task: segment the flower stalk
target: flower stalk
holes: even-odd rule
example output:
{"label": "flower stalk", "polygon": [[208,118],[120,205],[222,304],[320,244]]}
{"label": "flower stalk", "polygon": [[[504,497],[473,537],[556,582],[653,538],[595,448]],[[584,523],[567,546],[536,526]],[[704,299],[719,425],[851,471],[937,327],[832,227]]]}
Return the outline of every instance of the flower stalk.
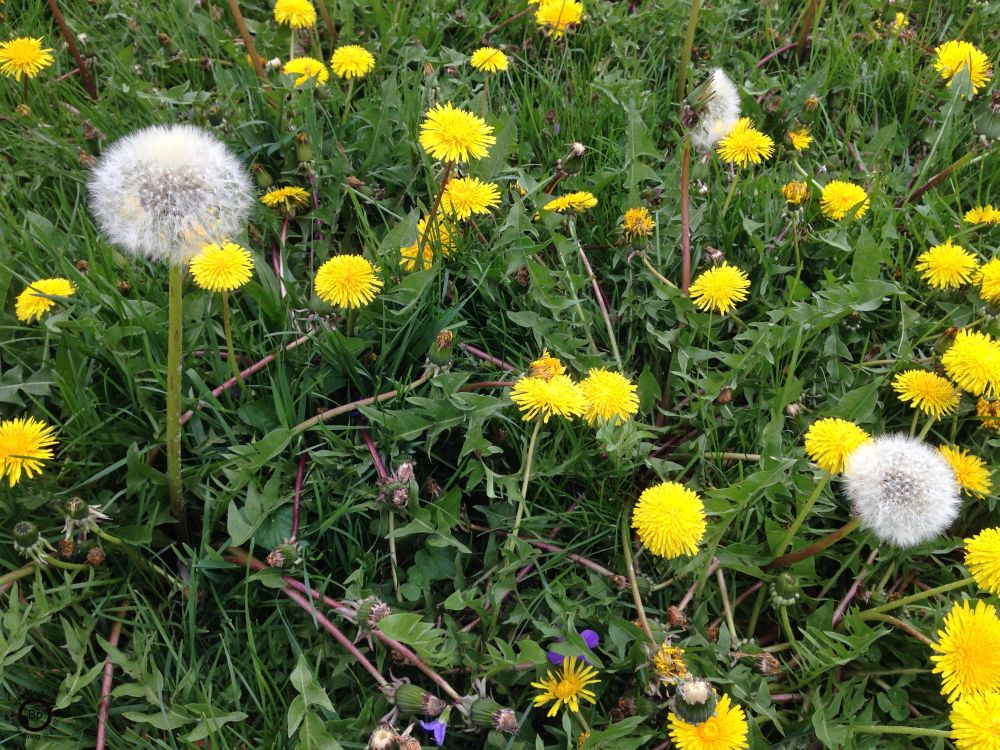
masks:
{"label": "flower stalk", "polygon": [[171,263],[169,267],[167,374],[166,413],[166,453],[167,467],[166,478],[171,511],[174,518],[180,522],[182,537],[186,537],[187,533],[185,514],[185,503],[181,479],[181,386],[182,364],[182,302],[183,268],[179,263]]}
{"label": "flower stalk", "polygon": [[534,425],[525,456],[523,476],[513,526],[506,545],[507,549],[512,551],[516,543],[521,522],[526,506],[526,495],[530,478],[533,459],[538,437],[542,423],[541,417],[536,417]]}
{"label": "flower stalk", "polygon": [[791,543],[795,535],[811,511],[818,498],[827,485],[831,476],[829,472],[825,472],[823,477],[816,485],[815,489],[801,509],[781,540],[776,550],[776,558],[780,558]]}
{"label": "flower stalk", "polygon": [[628,503],[623,511],[621,525],[622,546],[630,588],[640,624],[652,644],[656,645],[656,641],[653,635],[647,619],[638,584],[633,562],[632,549],[631,551],[632,539],[630,521],[632,510],[632,504]]}
{"label": "flower stalk", "polygon": [[233,377],[241,389],[246,387],[240,375],[239,368],[235,354],[232,332],[229,299],[229,293],[226,291],[222,291],[222,310],[223,324],[227,354],[227,358],[230,364]]}

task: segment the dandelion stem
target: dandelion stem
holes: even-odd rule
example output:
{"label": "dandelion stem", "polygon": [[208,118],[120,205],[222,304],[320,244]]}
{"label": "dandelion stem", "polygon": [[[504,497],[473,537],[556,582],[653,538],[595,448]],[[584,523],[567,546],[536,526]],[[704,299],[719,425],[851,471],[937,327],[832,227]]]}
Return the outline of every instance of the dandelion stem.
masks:
{"label": "dandelion stem", "polygon": [[294,487],[292,528],[290,538],[293,543],[297,541],[300,524],[301,504],[301,497],[306,465],[308,456],[308,452],[302,452],[297,469]]}
{"label": "dandelion stem", "polygon": [[872,620],[892,625],[915,637],[926,645],[932,645],[932,640],[909,624],[895,617],[879,613],[871,614],[865,612],[868,616],[861,619],[868,621]]}
{"label": "dandelion stem", "polygon": [[598,305],[601,311],[612,350],[619,370],[623,370],[623,362],[618,347],[610,316],[610,312],[599,283],[591,265],[576,235],[575,222],[570,222],[571,235],[576,245],[585,269],[590,279]]}
{"label": "dandelion stem", "polygon": [[495,32],[532,12],[532,7],[530,4],[525,9],[515,14],[499,24],[486,31],[481,38],[481,42],[485,43],[488,38]]}
{"label": "dandelion stem", "polygon": [[69,571],[79,571],[87,569],[88,565],[66,562],[51,556],[47,556],[45,559],[46,564]]}
{"label": "dandelion stem", "polygon": [[677,288],[676,285],[661,274],[655,269],[645,254],[640,255],[644,264],[657,280],[664,284],[673,288]]}
{"label": "dandelion stem", "polygon": [[920,411],[915,409],[911,422],[909,433],[910,437],[914,436],[916,432],[916,427],[918,423]]}
{"label": "dandelion stem", "polygon": [[623,511],[621,525],[621,532],[623,555],[625,560],[628,579],[633,599],[641,627],[651,642],[656,646],[656,641],[653,635],[647,619],[638,584],[633,562],[632,549],[631,550],[632,540],[630,521],[632,510],[632,503],[627,503]]}
{"label": "dandelion stem", "polygon": [[983,155],[975,156],[975,151],[969,151],[964,154],[949,166],[939,172],[917,188],[907,195],[898,199],[895,206],[898,208],[905,204],[911,203],[917,199],[929,190],[935,187],[950,176],[954,172],[968,164],[980,160]]}
{"label": "dandelion stem", "polygon": [[840,528],[804,548],[789,553],[777,558],[767,565],[764,569],[774,569],[794,564],[810,557],[824,550],[852,532],[859,526],[860,521],[856,516]]}
{"label": "dandelion stem", "polygon": [[181,538],[187,538],[187,528],[185,514],[185,503],[181,480],[181,386],[182,364],[182,300],[183,266],[178,263],[172,263],[169,270],[167,378],[166,409],[166,455],[167,467],[166,478],[172,516],[180,522]]}
{"label": "dandelion stem", "polygon": [[724,614],[731,638],[735,641],[737,637],[732,608],[729,600],[729,596],[723,570],[721,566],[716,569],[716,576],[720,591]]}
{"label": "dandelion stem", "polygon": [[[567,285],[577,312],[580,317],[580,321],[592,350],[595,354],[599,352],[596,342],[590,330],[585,313],[575,287],[567,261],[560,245],[556,246],[558,256],[566,276]],[[571,219],[571,223],[575,220]]]}
{"label": "dandelion stem", "polygon": [[918,439],[923,440],[929,432],[936,420],[934,416],[931,416],[925,424],[918,435]]}
{"label": "dandelion stem", "polygon": [[[689,205],[690,201],[689,194],[691,145],[690,138],[685,136],[682,148],[681,161],[680,194],[680,208],[681,226],[680,230],[681,252],[681,289],[684,295],[688,295],[691,278],[691,243]],[[694,0],[693,7],[697,4],[698,0]]]}
{"label": "dandelion stem", "polygon": [[98,93],[87,64],[77,47],[58,5],[57,0],[48,0],[48,4],[62,36],[74,58],[81,77],[82,84],[93,101],[98,101]]}
{"label": "dandelion stem", "polygon": [[736,171],[731,181],[723,204],[720,213],[719,218],[720,222],[725,215],[733,197],[735,194],[737,186],[740,180],[740,171]]}
{"label": "dandelion stem", "polygon": [[964,587],[974,582],[973,577],[969,576],[965,578],[907,596],[867,610],[861,613],[861,620],[869,619],[873,616],[921,601],[930,597]]}
{"label": "dandelion stem", "polygon": [[31,575],[38,566],[35,562],[31,562],[15,570],[0,576],[0,594],[4,591],[16,581],[27,576]]}
{"label": "dandelion stem", "polygon": [[676,97],[678,105],[682,102],[685,96],[687,71],[690,63],[692,47],[697,24],[701,0],[692,0],[679,63]]}
{"label": "dandelion stem", "polygon": [[798,650],[798,644],[793,631],[788,617],[787,608],[784,604],[779,607],[779,615],[782,627],[788,642],[797,653]]}
{"label": "dandelion stem", "polygon": [[776,557],[780,557],[785,551],[791,543],[796,533],[803,523],[815,504],[818,498],[828,483],[831,476],[828,472],[824,472],[824,475],[817,484],[813,492],[807,500],[790,526],[776,549]]}
{"label": "dandelion stem", "polygon": [[428,370],[421,377],[398,389],[394,389],[374,396],[353,401],[327,410],[298,424],[293,430],[295,434],[300,434],[317,425],[325,422],[337,416],[351,412],[361,406],[365,406],[389,400],[399,395],[410,391],[425,383],[433,377],[433,370]]}
{"label": "dandelion stem", "polygon": [[851,728],[854,734],[890,734],[914,736],[941,737],[947,738],[951,737],[950,731],[944,730],[904,726],[872,725],[855,725]]}
{"label": "dandelion stem", "polygon": [[320,13],[331,39],[331,44],[335,46],[338,41],[338,31],[331,17],[328,9],[325,0],[317,0],[317,5],[319,9]]}
{"label": "dandelion stem", "polygon": [[488,90],[489,74],[485,75],[483,83],[482,96],[482,116],[484,120],[487,116],[488,106]]}
{"label": "dandelion stem", "polygon": [[438,211],[443,195],[444,191],[452,172],[454,166],[454,162],[446,162],[439,189],[427,219],[425,231],[418,237],[418,244],[416,256],[417,262],[422,264],[423,260],[423,252],[428,236],[434,231],[436,215]]}
{"label": "dandelion stem", "polygon": [[352,77],[348,82],[348,86],[345,99],[345,103],[341,123],[341,127],[343,127],[345,123],[350,110],[351,99],[353,92],[354,80]]}
{"label": "dandelion stem", "polygon": [[241,389],[245,388],[245,384],[241,378],[233,344],[233,340],[230,313],[230,308],[228,298],[228,292],[223,291],[222,296],[222,311],[224,332],[228,358],[234,378]]}
{"label": "dandelion stem", "polygon": [[[107,724],[110,706],[110,697],[113,675],[113,664],[110,655],[105,659],[101,689],[101,699],[99,703],[98,722],[96,735],[95,750],[104,750],[106,738]],[[108,642],[112,648],[117,648],[121,633],[125,611],[123,607],[117,614],[118,619],[113,623],[109,637]]]}
{"label": "dandelion stem", "polygon": [[543,421],[539,416],[536,420],[529,442],[524,463],[524,470],[513,527],[507,543],[507,550],[513,550],[516,543],[519,530],[526,504],[526,496],[537,439]]}
{"label": "dandelion stem", "polygon": [[[945,117],[932,145],[929,153],[923,164],[915,182],[922,185],[924,176],[932,164],[935,155],[944,133],[948,126],[955,109],[959,96],[957,92],[953,92]],[[910,197],[908,197],[906,202],[910,202]]]}

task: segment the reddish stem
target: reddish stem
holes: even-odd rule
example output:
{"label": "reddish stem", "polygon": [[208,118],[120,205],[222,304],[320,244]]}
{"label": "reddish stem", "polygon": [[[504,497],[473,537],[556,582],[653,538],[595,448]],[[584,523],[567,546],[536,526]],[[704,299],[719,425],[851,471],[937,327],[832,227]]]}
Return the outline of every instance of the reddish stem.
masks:
{"label": "reddish stem", "polygon": [[[747,599],[758,591],[763,585],[763,581],[758,581],[749,588],[737,596],[733,603],[732,607],[733,611]],[[720,627],[722,620],[721,616],[713,621],[710,627]]]}
{"label": "reddish stem", "polygon": [[487,362],[508,371],[513,372],[517,371],[517,368],[505,361],[472,346],[464,343],[459,343],[459,347],[468,354],[483,361]]}
{"label": "reddish stem", "polygon": [[[95,750],[104,750],[106,740],[107,724],[110,706],[110,694],[112,686],[113,664],[109,655],[105,662],[101,690],[101,698],[99,706],[97,732]],[[120,638],[123,623],[120,619],[115,621],[112,627],[108,641],[111,646],[116,648]],[[123,617],[123,613],[118,614]]]}
{"label": "reddish stem", "polygon": [[361,436],[367,447],[372,457],[375,466],[380,478],[383,482],[387,481],[389,476],[375,445],[367,430],[360,429]]}
{"label": "reddish stem", "polygon": [[57,0],[48,0],[48,4],[59,28],[61,34],[75,60],[80,73],[82,84],[93,101],[98,101],[98,93],[93,80],[90,75],[87,63],[80,53],[60,11]]}
{"label": "reddish stem", "polygon": [[459,387],[458,392],[469,392],[485,388],[500,388],[513,387],[516,383],[513,381],[480,381]]}
{"label": "reddish stem", "polygon": [[755,67],[759,68],[763,66],[772,59],[785,52],[796,47],[796,42],[791,42],[777,49],[758,60]]}
{"label": "reddish stem", "polygon": [[[698,581],[694,582],[686,593],[678,605],[678,609],[682,612],[690,602],[694,595],[696,589],[698,585]],[[719,567],[720,563],[717,558],[713,558],[708,568],[705,578],[712,574]]]}
{"label": "reddish stem", "polygon": [[306,464],[308,457],[308,451],[301,454],[297,470],[294,488],[293,510],[293,514],[291,538],[293,542],[297,540],[300,523],[300,503]]}
{"label": "reddish stem", "polygon": [[843,598],[838,604],[834,612],[831,625],[835,628],[846,613],[847,609],[866,579],[869,572],[869,568],[874,562],[878,554],[878,547],[870,553],[865,565]]}

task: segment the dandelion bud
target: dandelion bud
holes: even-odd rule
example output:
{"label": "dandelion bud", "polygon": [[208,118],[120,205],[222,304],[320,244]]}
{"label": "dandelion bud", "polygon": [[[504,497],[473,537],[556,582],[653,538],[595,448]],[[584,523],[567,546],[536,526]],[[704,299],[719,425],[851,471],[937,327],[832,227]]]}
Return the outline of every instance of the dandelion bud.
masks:
{"label": "dandelion bud", "polygon": [[77,521],[81,520],[87,517],[89,509],[87,504],[80,497],[72,497],[64,504],[64,511],[67,517]]}
{"label": "dandelion bud", "polygon": [[791,206],[798,206],[808,200],[809,194],[809,187],[805,182],[797,181],[790,181],[782,186],[781,192],[787,203]]}
{"label": "dandelion bud", "polygon": [[705,635],[707,640],[712,643],[717,643],[720,634],[720,630],[718,626],[709,624],[705,631]]}
{"label": "dandelion bud", "polygon": [[781,664],[778,659],[768,652],[763,652],[755,656],[755,665],[758,672],[765,676],[778,676],[782,674],[783,670]]}
{"label": "dandelion bud", "polygon": [[453,331],[449,330],[444,330],[437,334],[428,354],[428,358],[432,364],[443,367],[451,362],[456,337]]}
{"label": "dandelion bud", "polygon": [[675,695],[673,699],[673,708],[678,717],[689,724],[698,725],[702,724],[714,715],[717,697],[711,685],[707,680],[692,677],[681,681],[677,686]]}
{"label": "dandelion bud", "polygon": [[100,547],[94,546],[87,552],[86,561],[87,564],[93,567],[97,567],[103,564],[106,556],[104,550]]}
{"label": "dandelion bud", "polygon": [[13,537],[14,546],[20,551],[27,549],[38,543],[41,539],[38,527],[33,523],[29,521],[20,521],[14,525],[12,533]]}
{"label": "dandelion bud", "polygon": [[396,687],[393,699],[394,704],[402,711],[411,714],[420,714],[432,718],[439,716],[446,706],[445,702],[418,686],[408,683],[402,683]]}
{"label": "dandelion bud", "polygon": [[615,574],[610,577],[611,584],[619,591],[624,591],[628,590],[630,584],[626,576],[618,574]]}
{"label": "dandelion bud", "polygon": [[271,551],[267,556],[266,561],[269,566],[278,569],[290,569],[301,563],[301,552],[296,543],[292,540],[286,540]]}
{"label": "dandelion bud", "polygon": [[677,629],[686,629],[687,625],[687,618],[683,611],[675,605],[668,607],[666,614],[667,621],[670,627]]}
{"label": "dandelion bud", "polygon": [[314,160],[313,152],[309,142],[308,134],[300,133],[295,136],[296,150],[296,157],[299,164],[309,163]]}
{"label": "dandelion bud", "polygon": [[814,112],[818,109],[819,105],[819,98],[814,94],[812,94],[805,100],[804,105],[805,109],[810,112]]}
{"label": "dandelion bud", "polygon": [[22,103],[15,106],[15,112],[18,116],[22,118],[26,118],[30,117],[31,113],[31,108],[26,104]]}
{"label": "dandelion bud", "polygon": [[771,586],[771,596],[773,604],[777,607],[784,606],[790,606],[796,602],[800,597],[801,593],[801,587],[798,577],[788,572],[783,572]]}
{"label": "dandelion bud", "polygon": [[97,159],[92,155],[83,149],[79,147],[77,157],[79,166],[83,169],[91,169],[97,164]]}
{"label": "dandelion bud", "polygon": [[736,125],[740,114],[740,96],[735,86],[723,70],[715,67],[707,80],[700,85],[689,95],[682,113],[682,123],[690,132],[692,142],[698,149],[709,150]]}
{"label": "dandelion bud", "polygon": [[74,265],[77,271],[82,274],[86,274],[89,269],[89,265],[88,261],[84,259],[81,259],[76,261]]}
{"label": "dandelion bud", "polygon": [[586,152],[586,148],[582,143],[574,142],[570,147],[567,153],[563,158],[559,160],[557,170],[568,176],[577,174],[581,171],[583,164],[583,158]]}
{"label": "dandelion bud", "polygon": [[395,474],[396,479],[400,482],[409,482],[415,479],[414,466],[413,461],[403,461],[396,467]]}
{"label": "dandelion bud", "polygon": [[255,162],[251,167],[251,171],[258,186],[265,189],[269,188],[274,184],[274,180],[271,174],[260,164]]}
{"label": "dandelion bud", "polygon": [[214,105],[209,107],[206,112],[206,116],[209,122],[213,126],[218,126],[223,123],[224,116],[222,110]]}
{"label": "dandelion bud", "polygon": [[130,283],[125,279],[118,279],[115,284],[117,290],[124,296],[129,295],[131,290]]}
{"label": "dandelion bud", "polygon": [[470,715],[473,723],[480,727],[489,728],[509,734],[517,734],[519,727],[514,711],[503,707],[495,701],[487,698],[479,698],[472,704]]}
{"label": "dandelion bud", "polygon": [[725,252],[717,248],[705,245],[704,250],[704,254],[707,261],[714,266],[725,262],[726,258]]}
{"label": "dandelion bud", "polygon": [[360,602],[357,611],[357,624],[362,627],[372,628],[376,627],[379,621],[392,614],[391,607],[376,597],[370,597]]}
{"label": "dandelion bud", "polygon": [[388,724],[380,724],[373,732],[370,736],[368,741],[367,750],[390,750],[397,746],[397,741],[399,737],[396,731]]}
{"label": "dandelion bud", "polygon": [[284,66],[280,58],[275,57],[271,59],[266,62],[265,67],[266,72],[270,72],[274,70],[280,69]]}

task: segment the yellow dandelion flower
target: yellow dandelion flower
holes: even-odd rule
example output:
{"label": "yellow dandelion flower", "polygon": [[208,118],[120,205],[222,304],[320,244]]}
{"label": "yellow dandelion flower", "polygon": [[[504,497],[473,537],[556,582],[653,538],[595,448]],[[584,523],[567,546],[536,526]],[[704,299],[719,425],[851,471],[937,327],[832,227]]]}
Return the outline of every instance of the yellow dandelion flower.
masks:
{"label": "yellow dandelion flower", "polygon": [[54,456],[52,448],[57,442],[54,433],[54,428],[41,421],[28,417],[0,421],[0,480],[6,475],[9,486],[12,487],[19,482],[23,474],[29,479],[43,472],[43,461],[50,459]]}
{"label": "yellow dandelion flower", "polygon": [[637,413],[639,405],[636,385],[619,373],[600,368],[590,370],[586,378],[580,382],[580,387],[586,399],[585,418],[592,426],[598,419],[619,425]]}
{"label": "yellow dandelion flower", "polygon": [[891,25],[892,31],[898,33],[900,32],[909,26],[909,21],[904,12],[897,12]]}
{"label": "yellow dandelion flower", "polygon": [[986,333],[962,329],[956,336],[952,345],[944,354],[941,361],[947,376],[962,389],[976,396],[995,397],[1000,394],[1000,343]]}
{"label": "yellow dandelion flower", "polygon": [[488,147],[495,143],[494,128],[486,123],[483,119],[471,113],[456,108],[450,102],[436,105],[427,112],[419,134],[420,145],[435,159],[447,162],[464,161],[483,158],[488,155]]}
{"label": "yellow dandelion flower", "polygon": [[273,10],[275,20],[280,24],[289,26],[293,28],[304,28],[313,26],[317,19],[316,11],[310,0],[277,0]]}
{"label": "yellow dandelion flower", "polygon": [[653,655],[652,660],[653,670],[663,682],[672,683],[685,678],[689,673],[684,660],[684,650],[678,647],[674,647],[665,641]]}
{"label": "yellow dandelion flower", "polygon": [[950,446],[942,446],[938,449],[946,459],[951,467],[959,484],[967,494],[981,498],[990,493],[991,489],[991,473],[986,463],[978,456],[962,448]]}
{"label": "yellow dandelion flower", "polygon": [[870,206],[870,200],[865,190],[859,186],[844,181],[834,180],[829,183],[822,189],[821,202],[821,210],[828,218],[839,221],[845,217],[853,209],[853,218],[860,218],[866,213]]}
{"label": "yellow dandelion flower", "polygon": [[936,57],[934,67],[948,83],[949,88],[952,84],[954,76],[964,68],[968,69],[974,94],[985,86],[990,79],[992,71],[989,59],[985,54],[973,45],[964,41],[948,41],[935,49]]}
{"label": "yellow dandelion flower", "polygon": [[787,136],[793,148],[798,152],[808,149],[813,139],[807,128],[800,128],[800,129],[788,132]]}
{"label": "yellow dandelion flower", "polygon": [[701,310],[712,310],[724,314],[735,308],[736,304],[747,299],[747,291],[750,285],[749,277],[740,269],[725,262],[704,272],[691,285],[689,291],[693,303]]}
{"label": "yellow dandelion flower", "polygon": [[65,278],[49,278],[33,282],[16,298],[15,307],[15,314],[18,320],[24,322],[29,322],[34,318],[39,319],[56,305],[56,301],[48,297],[68,297],[74,295],[76,290],[73,284]]}
{"label": "yellow dandelion flower", "polygon": [[42,48],[42,38],[35,38],[21,37],[0,44],[0,73],[8,77],[13,77],[19,82],[22,75],[31,78],[37,76],[40,71],[53,64],[54,60],[51,54],[52,50]]}
{"label": "yellow dandelion flower", "polygon": [[561,669],[557,671],[548,670],[546,676],[537,682],[532,682],[531,686],[538,689],[542,692],[533,698],[535,708],[544,706],[550,702],[555,701],[547,714],[548,718],[555,716],[563,705],[571,712],[579,712],[580,698],[593,704],[597,703],[595,692],[588,689],[590,685],[598,684],[597,671],[591,666],[580,661],[575,657],[564,657]]}
{"label": "yellow dandelion flower", "polygon": [[942,676],[942,692],[950,704],[961,698],[979,693],[1000,690],[1000,620],[994,607],[980,600],[971,608],[967,599],[953,605],[943,623],[943,629],[938,632],[938,641],[930,645],[935,654],[930,657],[935,664],[932,671]]}
{"label": "yellow dandelion flower", "polygon": [[533,360],[529,366],[529,377],[548,380],[555,376],[565,374],[566,368],[558,358],[550,355],[546,348],[539,359]]}
{"label": "yellow dandelion flower", "polygon": [[581,2],[574,0],[541,0],[535,14],[535,22],[547,36],[559,38],[568,30],[582,22],[584,8]]}
{"label": "yellow dandelion flower", "polygon": [[343,79],[362,78],[374,69],[375,59],[373,55],[363,47],[356,45],[345,45],[334,50],[330,60],[330,67],[336,76]]}
{"label": "yellow dandelion flower", "polygon": [[319,60],[309,57],[301,57],[288,61],[283,67],[283,73],[298,76],[294,82],[294,86],[298,87],[304,85],[310,80],[314,80],[317,86],[325,84],[329,78],[329,73],[325,65]]}
{"label": "yellow dandelion flower", "polygon": [[953,244],[950,237],[943,243],[932,247],[918,256],[916,268],[929,285],[937,289],[957,288],[971,281],[978,264],[977,257],[960,246]]}
{"label": "yellow dandelion flower", "polygon": [[755,128],[750,118],[740,118],[726,136],[719,141],[716,151],[724,161],[734,163],[741,167],[745,167],[749,164],[759,164],[762,160],[771,156],[774,150],[774,143],[772,139]]}
{"label": "yellow dandelion flower", "polygon": [[589,731],[584,730],[580,734],[577,739],[577,746],[578,750],[582,750],[585,744],[590,735]]}
{"label": "yellow dandelion flower", "polygon": [[980,267],[975,278],[975,283],[980,287],[980,296],[984,301],[995,304],[1000,303],[1000,258],[994,258]]}
{"label": "yellow dandelion flower", "polygon": [[334,306],[347,307],[359,307],[369,304],[384,284],[375,274],[376,270],[368,260],[359,255],[345,255],[332,256],[317,271],[314,282],[316,294],[324,301]]}
{"label": "yellow dandelion flower", "polygon": [[965,565],[969,570],[978,587],[988,593],[995,595],[1000,594],[1000,526],[984,530],[975,536],[964,540],[965,548]]}
{"label": "yellow dandelion flower", "polygon": [[555,198],[544,205],[542,209],[548,211],[552,211],[561,213],[569,211],[576,212],[581,212],[594,207],[598,204],[598,200],[592,193],[585,191],[577,191]]}
{"label": "yellow dandelion flower", "polygon": [[625,212],[621,226],[626,238],[631,239],[651,236],[655,228],[655,222],[648,209],[644,207],[630,208]]}
{"label": "yellow dandelion flower", "polygon": [[839,418],[823,418],[814,422],[807,431],[804,440],[804,447],[807,454],[819,467],[833,474],[840,473],[843,469],[847,456],[860,446],[870,441],[872,437],[857,425]]}
{"label": "yellow dandelion flower", "polygon": [[910,370],[898,374],[893,381],[892,387],[898,394],[899,399],[926,414],[938,418],[944,415],[953,413],[959,405],[960,394],[950,381],[934,373],[920,370]]}
{"label": "yellow dandelion flower", "polygon": [[951,737],[955,742],[956,750],[1000,750],[1000,692],[992,691],[965,697],[956,702],[951,711],[950,720],[952,726]]}
{"label": "yellow dandelion flower", "polygon": [[966,222],[972,224],[993,224],[1000,223],[1000,212],[990,204],[983,206],[978,206],[968,210],[963,217]]}
{"label": "yellow dandelion flower", "polygon": [[538,378],[529,376],[520,378],[511,389],[510,398],[518,407],[522,413],[522,420],[529,421],[540,415],[545,423],[553,416],[561,416],[568,419],[583,415],[586,405],[586,400],[578,384],[574,383],[568,376],[560,374],[547,379]]}
{"label": "yellow dandelion flower", "polygon": [[310,203],[310,193],[303,188],[295,186],[284,187],[271,189],[260,198],[261,202],[266,206],[288,216],[294,215],[299,210],[307,207]]}
{"label": "yellow dandelion flower", "polygon": [[641,541],[652,554],[669,559],[685,555],[695,555],[706,530],[707,523],[702,501],[698,494],[676,482],[664,482],[645,489],[640,496],[633,512],[632,525]]}
{"label": "yellow dandelion flower", "polygon": [[714,715],[700,725],[689,724],[672,712],[668,716],[670,735],[677,750],[743,750],[749,747],[747,739],[748,733],[748,724],[742,708],[738,705],[733,705],[729,696],[725,694],[719,699]]}
{"label": "yellow dandelion flower", "polygon": [[493,73],[506,71],[509,65],[507,56],[500,50],[492,47],[483,47],[476,50],[472,55],[470,59],[470,63],[472,67],[482,72]]}
{"label": "yellow dandelion flower", "polygon": [[991,401],[980,397],[977,403],[977,416],[982,418],[981,423],[984,428],[996,430],[1000,431],[1000,401]]}
{"label": "yellow dandelion flower", "polygon": [[810,192],[808,184],[801,181],[790,181],[782,186],[781,192],[787,203],[794,205],[800,204],[808,200]]}
{"label": "yellow dandelion flower", "polygon": [[237,243],[228,242],[221,246],[213,243],[205,246],[200,253],[190,260],[190,270],[195,283],[203,289],[214,292],[226,292],[235,290],[247,283],[251,278],[254,265],[251,253]]}
{"label": "yellow dandelion flower", "polygon": [[[401,259],[400,264],[406,271],[412,271],[417,267],[418,252],[421,260],[421,268],[430,268],[436,256],[449,257],[457,247],[447,222],[436,219],[434,229],[427,234],[427,228],[428,216],[419,220],[417,228],[418,240],[411,245],[401,248]],[[420,249],[421,240],[423,245],[421,253]]]}
{"label": "yellow dandelion flower", "polygon": [[499,188],[495,183],[484,182],[474,177],[466,177],[449,180],[441,199],[441,206],[445,213],[460,220],[468,219],[472,214],[488,214],[491,208],[496,207],[500,202]]}

